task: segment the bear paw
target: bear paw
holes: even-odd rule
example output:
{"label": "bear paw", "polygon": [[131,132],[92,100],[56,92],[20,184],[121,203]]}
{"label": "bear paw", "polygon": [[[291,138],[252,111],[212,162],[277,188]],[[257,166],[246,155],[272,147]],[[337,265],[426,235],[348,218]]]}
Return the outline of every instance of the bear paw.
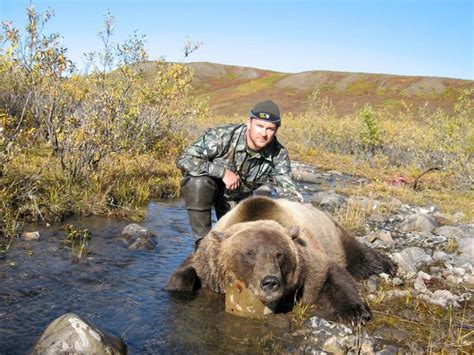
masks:
{"label": "bear paw", "polygon": [[358,325],[364,325],[367,321],[371,320],[371,312],[368,305],[364,302],[349,303],[341,302],[335,311],[335,315],[338,321],[350,324],[353,326]]}

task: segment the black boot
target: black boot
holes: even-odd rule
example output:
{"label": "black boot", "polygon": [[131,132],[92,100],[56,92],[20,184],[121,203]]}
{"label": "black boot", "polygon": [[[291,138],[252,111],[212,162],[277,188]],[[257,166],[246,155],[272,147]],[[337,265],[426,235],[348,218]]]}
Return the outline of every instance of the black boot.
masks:
{"label": "black boot", "polygon": [[188,213],[189,219],[193,234],[197,238],[201,238],[205,236],[211,229],[211,210],[207,210],[201,211],[188,209]]}
{"label": "black boot", "polygon": [[196,238],[200,238],[206,235],[211,230],[211,212],[217,189],[216,182],[211,177],[205,176],[198,177],[186,176],[182,182],[181,190],[185,203],[186,209],[187,209],[192,230]]}

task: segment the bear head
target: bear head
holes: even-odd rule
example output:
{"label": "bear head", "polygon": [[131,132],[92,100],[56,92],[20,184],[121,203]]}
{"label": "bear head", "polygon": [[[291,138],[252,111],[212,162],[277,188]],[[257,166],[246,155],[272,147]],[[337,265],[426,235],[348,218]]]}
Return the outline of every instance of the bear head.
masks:
{"label": "bear head", "polygon": [[268,305],[281,299],[283,295],[297,286],[301,275],[301,262],[297,244],[299,230],[295,227],[286,230],[278,222],[268,220],[240,223],[233,225],[222,233],[211,231],[212,238],[220,241],[219,251],[217,255],[217,268],[222,272],[219,276],[220,281],[223,285],[230,284],[237,280],[243,282],[250,291],[264,303]]}

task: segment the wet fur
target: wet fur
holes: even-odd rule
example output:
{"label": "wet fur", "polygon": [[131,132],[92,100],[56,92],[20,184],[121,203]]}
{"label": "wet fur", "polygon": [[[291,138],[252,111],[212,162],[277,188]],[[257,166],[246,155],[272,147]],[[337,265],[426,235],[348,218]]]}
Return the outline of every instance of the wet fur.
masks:
{"label": "wet fur", "polygon": [[[322,303],[328,305],[336,318],[354,323],[363,323],[371,318],[369,307],[359,296],[355,279],[362,279],[374,274],[385,272],[392,275],[396,272],[396,266],[388,257],[360,243],[340,227],[325,213],[313,207],[285,200],[274,200],[263,197],[255,197],[243,201],[237,207],[221,218],[210,233],[199,242],[195,250],[171,276],[166,287],[166,290],[192,292],[202,286],[218,293],[224,293],[229,276],[228,271],[233,267],[226,262],[232,256],[225,256],[223,261],[221,248],[225,239],[243,231],[249,235],[261,228],[265,228],[288,234],[291,227],[295,225],[299,227],[298,235],[292,235],[293,244],[291,253],[296,253],[296,264],[290,280],[286,280],[285,299],[297,294],[303,303],[310,304]],[[227,255],[233,255],[230,249]]]}

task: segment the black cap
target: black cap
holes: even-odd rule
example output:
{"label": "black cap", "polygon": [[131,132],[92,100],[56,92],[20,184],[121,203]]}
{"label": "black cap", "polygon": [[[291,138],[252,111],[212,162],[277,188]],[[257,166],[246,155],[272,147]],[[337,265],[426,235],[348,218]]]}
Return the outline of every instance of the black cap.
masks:
{"label": "black cap", "polygon": [[271,100],[261,102],[257,103],[251,111],[250,109],[249,116],[250,118],[259,119],[274,123],[279,127],[281,123],[279,107]]}

